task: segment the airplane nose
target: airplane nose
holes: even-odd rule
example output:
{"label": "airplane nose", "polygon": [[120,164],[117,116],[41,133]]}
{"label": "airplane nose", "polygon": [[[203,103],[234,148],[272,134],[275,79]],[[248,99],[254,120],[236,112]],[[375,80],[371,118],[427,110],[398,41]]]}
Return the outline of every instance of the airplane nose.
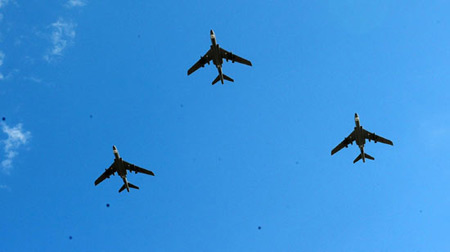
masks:
{"label": "airplane nose", "polygon": [[113,150],[117,150],[116,146],[114,144],[113,146]]}
{"label": "airplane nose", "polygon": [[355,113],[355,118],[359,116],[357,115],[359,114]]}
{"label": "airplane nose", "polygon": [[214,33],[214,32],[211,28],[210,33],[212,36]]}

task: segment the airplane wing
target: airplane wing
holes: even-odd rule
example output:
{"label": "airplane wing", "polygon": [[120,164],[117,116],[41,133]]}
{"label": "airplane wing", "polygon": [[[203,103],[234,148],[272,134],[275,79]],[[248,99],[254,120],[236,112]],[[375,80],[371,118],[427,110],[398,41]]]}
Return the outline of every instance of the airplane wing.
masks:
{"label": "airplane wing", "polygon": [[199,61],[198,61],[189,69],[187,74],[189,75],[196,71],[197,70],[201,67],[204,67],[205,64],[210,63],[208,62],[212,60],[211,52],[211,48],[203,57],[201,57]]}
{"label": "airplane wing", "polygon": [[393,142],[390,140],[389,140],[377,135],[374,133],[369,132],[363,129],[363,133],[364,137],[370,141],[371,140],[375,142],[375,143],[380,142],[386,144],[393,145]]}
{"label": "airplane wing", "polygon": [[332,155],[339,151],[343,148],[346,147],[350,144],[355,140],[355,131],[353,131],[349,136],[345,138],[342,142],[331,151],[331,155]]}
{"label": "airplane wing", "polygon": [[95,181],[95,185],[98,185],[100,183],[104,180],[110,177],[110,176],[114,174],[115,170],[113,166],[114,166],[114,162],[108,169],[105,169],[105,172],[96,180]]}
{"label": "airplane wing", "polygon": [[234,63],[235,61],[239,63],[247,65],[252,66],[252,63],[250,61],[240,57],[236,55],[221,48],[220,49],[220,53],[222,58],[226,59],[227,61],[230,60]]}
{"label": "airplane wing", "polygon": [[125,161],[123,161],[126,167],[126,169],[130,171],[130,172],[141,173],[147,174],[153,176],[154,176],[154,174],[153,172],[137,166],[133,164],[131,164]]}

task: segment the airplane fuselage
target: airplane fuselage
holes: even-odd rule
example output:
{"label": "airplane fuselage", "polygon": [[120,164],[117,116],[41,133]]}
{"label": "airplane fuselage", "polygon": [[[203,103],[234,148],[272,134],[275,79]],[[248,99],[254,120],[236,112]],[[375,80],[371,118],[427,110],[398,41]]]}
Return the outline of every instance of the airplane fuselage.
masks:
{"label": "airplane fuselage", "polygon": [[127,172],[124,164],[122,158],[121,158],[117,149],[114,145],[113,147],[113,150],[115,158],[114,161],[114,165],[116,169],[118,174],[122,179],[124,183],[126,186],[128,192],[129,192],[129,188],[127,178]]}
{"label": "airplane fuselage", "polygon": [[217,43],[217,41],[214,33],[211,29],[210,35],[211,39],[212,46],[211,44],[212,59],[213,63],[216,67],[218,70],[218,71],[222,85],[224,82],[223,77],[223,73],[222,68],[223,60],[220,54],[220,47]]}
{"label": "airplane fuselage", "polygon": [[211,49],[213,58],[212,59],[214,65],[215,63],[216,67],[221,67],[222,63],[223,65],[223,60],[221,56],[220,58],[220,48],[218,44],[214,44],[214,42],[211,46]]}
{"label": "airplane fuselage", "polygon": [[359,116],[356,113],[355,115],[355,125],[356,125],[354,129],[355,133],[355,141],[358,146],[360,149],[363,162],[365,162],[365,156],[364,151],[365,139],[363,135],[363,128],[360,124]]}

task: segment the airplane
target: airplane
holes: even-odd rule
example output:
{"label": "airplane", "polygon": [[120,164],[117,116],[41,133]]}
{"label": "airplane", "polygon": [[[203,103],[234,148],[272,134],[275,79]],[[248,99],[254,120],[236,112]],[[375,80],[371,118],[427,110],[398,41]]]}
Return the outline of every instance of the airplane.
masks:
{"label": "airplane", "polygon": [[212,44],[211,47],[205,55],[201,57],[199,61],[198,61],[188,70],[187,74],[190,75],[201,67],[204,67],[207,63],[209,66],[211,59],[216,67],[217,67],[219,74],[216,78],[212,83],[212,86],[220,80],[223,85],[225,80],[233,82],[235,81],[227,75],[223,74],[222,69],[223,60],[224,58],[227,62],[231,59],[232,63],[236,62],[247,65],[252,66],[251,62],[221,48],[217,43],[215,34],[213,30],[210,30],[210,36]]}
{"label": "airplane", "polygon": [[349,144],[353,144],[353,140],[359,146],[361,153],[353,162],[354,163],[362,159],[363,163],[367,157],[367,159],[374,160],[373,157],[364,152],[364,148],[365,140],[368,139],[370,143],[372,139],[375,143],[380,142],[386,144],[393,145],[392,141],[384,138],[373,133],[367,131],[360,126],[360,122],[359,117],[357,113],[355,113],[355,122],[356,126],[353,131],[349,136],[345,138],[342,142],[331,151],[331,156],[340,150],[345,147],[347,148]]}
{"label": "airplane", "polygon": [[117,172],[122,179],[125,184],[120,188],[119,193],[125,189],[129,192],[131,188],[138,189],[140,188],[132,184],[127,181],[127,169],[131,172],[148,174],[149,175],[154,176],[153,172],[124,161],[119,155],[117,148],[113,144],[113,150],[115,158],[113,164],[107,169],[105,171],[95,182],[95,186],[102,182],[104,180]]}

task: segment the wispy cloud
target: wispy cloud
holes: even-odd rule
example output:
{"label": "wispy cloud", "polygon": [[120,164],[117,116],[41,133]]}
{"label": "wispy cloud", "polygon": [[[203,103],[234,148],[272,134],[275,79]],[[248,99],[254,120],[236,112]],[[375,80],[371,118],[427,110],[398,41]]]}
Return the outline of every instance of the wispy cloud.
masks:
{"label": "wispy cloud", "polygon": [[66,7],[72,8],[73,7],[82,7],[86,5],[86,1],[84,0],[70,0],[66,3]]}
{"label": "wispy cloud", "polygon": [[420,123],[417,129],[418,135],[422,140],[428,150],[433,150],[437,149],[442,148],[447,145],[448,141],[450,141],[450,117],[444,112],[436,112],[428,114],[424,120]]}
{"label": "wispy cloud", "polygon": [[0,0],[0,8],[1,8],[7,5],[10,1],[8,0]]}
{"label": "wispy cloud", "polygon": [[4,148],[4,160],[2,160],[1,165],[3,173],[9,174],[12,168],[13,160],[18,154],[18,150],[21,146],[26,145],[31,137],[31,133],[28,131],[23,131],[22,124],[18,124],[14,127],[10,127],[4,122],[0,123],[2,127],[2,131],[7,135],[7,139],[2,141]]}
{"label": "wispy cloud", "polygon": [[[18,5],[17,4],[16,0],[0,0],[0,12],[1,10],[1,9],[7,6],[7,5],[11,3],[12,4]],[[4,17],[3,13],[0,13],[0,22],[2,21]]]}
{"label": "wispy cloud", "polygon": [[30,77],[24,77],[23,79],[26,81],[28,81],[36,83],[42,83],[42,79],[32,76],[28,76]]}
{"label": "wispy cloud", "polygon": [[11,188],[9,186],[5,185],[0,185],[0,190],[4,190],[11,191]]}
{"label": "wispy cloud", "polygon": [[50,27],[51,27],[52,31],[50,38],[52,42],[52,47],[49,51],[43,58],[49,62],[51,62],[56,58],[62,56],[63,52],[67,47],[72,45],[76,34],[75,29],[76,25],[72,22],[68,22],[61,18],[59,18],[56,22],[52,23]]}
{"label": "wispy cloud", "polygon": [[[4,58],[5,58],[5,54],[1,51],[0,52],[0,69],[3,64]],[[3,76],[2,72],[0,72],[0,80],[3,80],[4,78],[4,74]]]}
{"label": "wispy cloud", "polygon": [[[5,55],[3,51],[0,51],[0,68],[3,64],[3,60],[4,62]],[[0,0],[0,9],[6,6],[9,2],[9,0]],[[3,80],[4,79],[4,75],[0,72],[0,80]],[[0,13],[0,23],[3,19],[3,13]]]}

